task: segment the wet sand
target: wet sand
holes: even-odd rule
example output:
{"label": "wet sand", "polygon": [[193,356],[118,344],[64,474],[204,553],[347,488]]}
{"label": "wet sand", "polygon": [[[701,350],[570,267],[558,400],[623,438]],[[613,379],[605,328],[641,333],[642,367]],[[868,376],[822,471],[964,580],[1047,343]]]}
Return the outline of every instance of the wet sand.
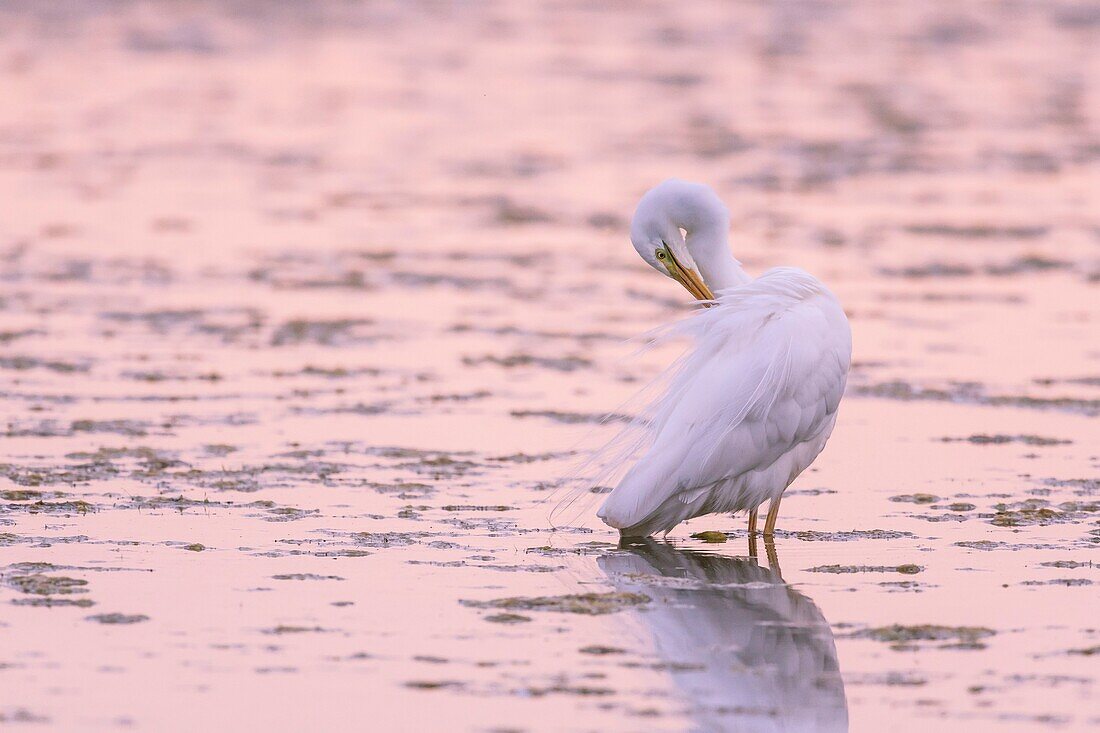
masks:
{"label": "wet sand", "polygon": [[[988,4],[969,15],[952,4],[681,3],[638,11],[595,3],[289,5],[98,3],[51,10],[20,2],[0,8],[0,400],[5,408],[0,469],[0,721],[45,730],[345,729],[592,730],[1088,730],[1100,724],[1096,587],[1100,533],[1100,258],[1099,16],[1091,4]],[[636,335],[691,312],[686,295],[638,262],[625,231],[634,202],[649,185],[671,174],[712,183],[732,208],[734,251],[752,273],[791,263],[821,276],[845,303],[854,329],[855,363],[834,436],[820,459],[786,493],[775,545],[749,555],[744,517],[692,520],[663,542],[622,548],[589,507],[556,528],[547,520],[560,480],[618,425],[601,423],[676,355],[666,348],[634,356]],[[726,543],[691,539],[701,531],[726,532]]]}

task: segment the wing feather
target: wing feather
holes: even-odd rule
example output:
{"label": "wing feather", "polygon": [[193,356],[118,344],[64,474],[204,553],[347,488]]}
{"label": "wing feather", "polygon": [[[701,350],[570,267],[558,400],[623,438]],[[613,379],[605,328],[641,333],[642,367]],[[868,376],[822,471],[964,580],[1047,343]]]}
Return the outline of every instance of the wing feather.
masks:
{"label": "wing feather", "polygon": [[624,527],[637,525],[671,497],[690,504],[707,495],[707,489],[750,472],[764,470],[799,444],[819,437],[824,430],[830,429],[844,386],[850,361],[851,339],[846,317],[832,294],[806,273],[785,269],[772,271],[680,325],[680,331],[694,338],[695,346],[672,373],[668,391],[647,410],[645,430],[649,438],[649,448],[608,497],[599,515],[614,526]]}

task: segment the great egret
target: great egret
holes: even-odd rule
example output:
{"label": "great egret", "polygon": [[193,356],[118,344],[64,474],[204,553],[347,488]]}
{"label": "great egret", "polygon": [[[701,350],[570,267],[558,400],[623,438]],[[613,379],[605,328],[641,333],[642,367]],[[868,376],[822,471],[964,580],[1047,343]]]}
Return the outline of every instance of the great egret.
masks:
{"label": "great egret", "polygon": [[670,371],[668,388],[627,431],[641,431],[647,450],[603,502],[597,516],[629,538],[669,531],[684,520],[712,513],[748,511],[750,537],[756,533],[758,508],[770,499],[763,535],[773,536],[781,498],[788,485],[815,460],[832,432],[850,365],[852,332],[837,298],[816,278],[797,268],[779,267],[752,280],[728,247],[729,212],[712,189],[705,185],[670,179],[644,194],[631,221],[632,245],[649,265],[683,285],[694,297],[711,305],[670,328],[671,333],[690,336],[696,344]]}

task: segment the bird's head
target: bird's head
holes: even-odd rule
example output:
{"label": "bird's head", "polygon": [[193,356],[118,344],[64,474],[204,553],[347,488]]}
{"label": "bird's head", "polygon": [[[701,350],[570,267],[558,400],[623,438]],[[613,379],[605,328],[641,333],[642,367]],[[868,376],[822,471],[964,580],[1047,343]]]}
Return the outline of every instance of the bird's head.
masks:
{"label": "bird's head", "polygon": [[708,242],[716,239],[724,244],[724,237],[729,225],[729,213],[714,191],[706,185],[669,178],[646,192],[637,206],[631,225],[631,241],[639,255],[655,269],[677,281],[699,300],[714,300],[714,294],[701,275],[688,245],[688,239],[698,234],[720,235],[698,238],[698,242]]}

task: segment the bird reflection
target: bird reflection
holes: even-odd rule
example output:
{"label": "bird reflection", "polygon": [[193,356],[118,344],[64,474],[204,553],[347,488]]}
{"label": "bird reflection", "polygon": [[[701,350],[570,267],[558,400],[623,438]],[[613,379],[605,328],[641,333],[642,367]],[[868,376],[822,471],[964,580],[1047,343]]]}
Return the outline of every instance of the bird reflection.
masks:
{"label": "bird reflection", "polygon": [[655,639],[657,651],[690,704],[697,729],[731,731],[847,731],[848,723],[846,700],[831,628],[816,605],[808,598],[785,584],[779,572],[773,547],[768,547],[772,568],[762,567],[755,557],[729,557],[678,549],[667,543],[647,540],[622,547],[629,551],[600,557],[598,564],[619,591],[643,593],[653,600],[638,614]]}

